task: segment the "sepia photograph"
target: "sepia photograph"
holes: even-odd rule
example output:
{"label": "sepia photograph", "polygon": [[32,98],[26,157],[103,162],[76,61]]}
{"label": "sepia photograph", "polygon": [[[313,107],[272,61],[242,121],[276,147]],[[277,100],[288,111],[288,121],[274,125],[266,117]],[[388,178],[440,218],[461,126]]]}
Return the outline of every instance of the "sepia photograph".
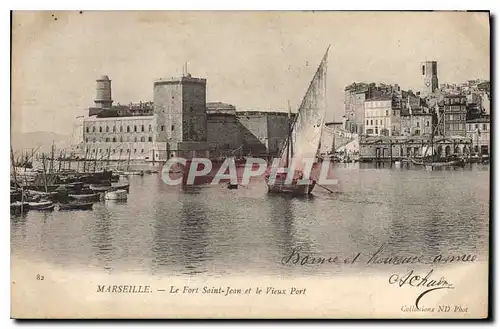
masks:
{"label": "sepia photograph", "polygon": [[489,315],[491,132],[490,44],[491,15],[484,11],[75,11],[11,11],[10,206],[10,282],[11,317],[15,319],[242,319],[396,319],[409,318],[486,319]]}

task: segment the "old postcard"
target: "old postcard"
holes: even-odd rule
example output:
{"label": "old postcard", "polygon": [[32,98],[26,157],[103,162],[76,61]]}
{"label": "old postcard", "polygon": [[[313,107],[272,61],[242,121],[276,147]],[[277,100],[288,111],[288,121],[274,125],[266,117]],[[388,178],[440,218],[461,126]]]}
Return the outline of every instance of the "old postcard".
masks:
{"label": "old postcard", "polygon": [[490,217],[490,14],[486,12],[411,12],[183,11],[16,11],[12,13],[12,84],[10,173],[11,317],[19,318],[488,318]]}

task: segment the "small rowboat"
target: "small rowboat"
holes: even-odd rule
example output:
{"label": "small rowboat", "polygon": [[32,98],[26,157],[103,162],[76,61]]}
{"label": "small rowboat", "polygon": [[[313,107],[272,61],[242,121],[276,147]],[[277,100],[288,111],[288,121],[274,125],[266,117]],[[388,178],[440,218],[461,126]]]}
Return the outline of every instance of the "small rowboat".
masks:
{"label": "small rowboat", "polygon": [[72,203],[60,203],[59,206],[59,210],[92,210],[93,204],[93,202],[74,202]]}
{"label": "small rowboat", "polygon": [[11,203],[10,207],[11,213],[20,213],[22,207],[22,211],[25,212],[29,210],[30,208],[28,203],[27,202],[21,203],[20,201],[16,201],[18,202]]}
{"label": "small rowboat", "polygon": [[94,192],[98,193],[105,192],[113,188],[112,187],[112,186],[94,185],[90,185],[90,189]]}
{"label": "small rowboat", "polygon": [[129,184],[127,183],[124,184],[114,184],[112,185],[112,189],[108,190],[110,191],[121,190],[126,190],[128,194],[129,190]]}
{"label": "small rowboat", "polygon": [[28,190],[28,193],[34,195],[38,195],[44,197],[52,198],[58,195],[58,192],[54,191],[55,192],[47,192],[32,190]]}
{"label": "small rowboat", "polygon": [[115,190],[113,191],[109,191],[105,193],[105,199],[108,200],[126,200],[127,198],[127,191],[125,190]]}
{"label": "small rowboat", "polygon": [[70,194],[68,195],[70,199],[82,201],[99,201],[100,197],[101,196],[97,193],[92,193],[90,194]]}
{"label": "small rowboat", "polygon": [[32,202],[28,202],[29,206],[30,209],[37,210],[46,210],[48,207],[53,206],[53,202],[48,200],[46,201]]}

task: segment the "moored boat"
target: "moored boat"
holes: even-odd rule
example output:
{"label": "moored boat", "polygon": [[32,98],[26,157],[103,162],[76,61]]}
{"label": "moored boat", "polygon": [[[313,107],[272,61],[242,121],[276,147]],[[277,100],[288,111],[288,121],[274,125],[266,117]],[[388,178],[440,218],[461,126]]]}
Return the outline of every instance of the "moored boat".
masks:
{"label": "moored boat", "polygon": [[88,201],[99,201],[100,197],[99,193],[90,193],[86,194],[68,194],[69,198],[73,200]]}
{"label": "moored boat", "polygon": [[46,210],[48,207],[53,206],[53,202],[48,200],[44,200],[42,201],[32,202],[28,202],[29,208],[33,210]]}
{"label": "moored boat", "polygon": [[127,198],[127,191],[125,190],[116,190],[112,191],[107,191],[104,198],[107,200],[126,200]]}
{"label": "moored boat", "polygon": [[111,185],[90,185],[90,189],[94,192],[98,193],[105,192],[113,188],[112,187]]}
{"label": "moored boat", "polygon": [[92,210],[93,206],[93,202],[71,202],[69,203],[60,203],[59,206],[59,210]]}

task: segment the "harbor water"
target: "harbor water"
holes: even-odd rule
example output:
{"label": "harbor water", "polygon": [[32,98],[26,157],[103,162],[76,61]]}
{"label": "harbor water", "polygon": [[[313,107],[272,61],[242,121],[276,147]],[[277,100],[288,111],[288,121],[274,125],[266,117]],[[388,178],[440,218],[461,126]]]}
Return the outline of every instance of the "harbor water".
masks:
{"label": "harbor water", "polygon": [[431,171],[416,167],[398,168],[388,165],[356,164],[335,164],[335,174],[339,182],[333,194],[317,185],[311,198],[296,198],[268,194],[264,181],[256,181],[236,189],[227,189],[225,185],[185,187],[164,185],[160,174],[130,176],[130,193],[126,201],[107,200],[95,203],[92,210],[80,211],[29,212],[22,216],[11,215],[11,253],[17,257],[58,267],[87,268],[106,273],[134,272],[158,275],[194,275],[215,276],[263,274],[281,276],[321,275],[382,270],[375,265],[358,262],[348,266],[340,264],[304,265],[282,262],[295,251],[305,255],[328,257],[338,255],[343,259],[359,253],[368,257],[384,245],[383,255],[474,255],[478,261],[486,261],[488,257],[490,178],[490,165],[468,165],[464,168],[449,168]]}

